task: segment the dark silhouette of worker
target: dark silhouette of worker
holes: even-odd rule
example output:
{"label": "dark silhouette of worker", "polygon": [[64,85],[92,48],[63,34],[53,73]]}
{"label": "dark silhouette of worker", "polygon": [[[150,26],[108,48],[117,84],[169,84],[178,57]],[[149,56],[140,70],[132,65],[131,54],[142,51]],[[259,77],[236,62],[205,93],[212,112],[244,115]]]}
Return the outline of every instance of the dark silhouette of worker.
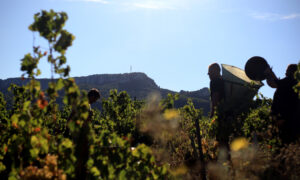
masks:
{"label": "dark silhouette of worker", "polygon": [[211,112],[210,117],[212,118],[214,115],[219,104],[223,101],[224,101],[225,95],[224,85],[224,81],[221,76],[220,72],[221,70],[220,66],[216,63],[214,63],[210,65],[208,70],[208,74],[211,81],[210,82],[210,88],[211,106]]}
{"label": "dark silhouette of worker", "polygon": [[88,93],[88,99],[90,108],[89,109],[89,118],[86,120],[90,121],[93,114],[92,112],[91,105],[91,104],[95,103],[99,98],[100,100],[100,93],[98,89],[94,88],[92,88]]}
{"label": "dark silhouette of worker", "polygon": [[290,64],[287,68],[286,73],[286,77],[282,79],[277,78],[271,68],[267,68],[265,71],[266,76],[268,85],[273,88],[277,88],[274,94],[273,101],[271,109],[271,113],[275,119],[280,131],[280,136],[283,143],[289,143],[297,139],[297,136],[299,136],[299,121],[300,119],[297,114],[298,114],[297,110],[299,106],[299,101],[297,93],[294,91],[293,87],[297,84],[297,80],[295,79],[294,75],[297,70],[297,64]]}
{"label": "dark silhouette of worker", "polygon": [[[100,100],[100,93],[98,89],[94,88],[90,89],[87,95],[89,104],[89,115],[87,119],[84,123],[84,124],[88,124],[88,122],[90,122],[93,115],[92,109],[91,108],[91,104],[95,103],[99,98]],[[74,115],[76,112],[76,110],[72,109],[71,113],[70,114],[68,119],[68,123],[72,122],[74,117]],[[70,131],[71,130],[67,127],[66,131],[64,132],[64,136],[70,138],[71,138]]]}
{"label": "dark silhouette of worker", "polygon": [[87,179],[87,169],[86,164],[88,160],[89,156],[89,137],[88,137],[90,129],[90,124],[92,119],[93,113],[92,114],[91,104],[95,103],[99,98],[100,100],[100,95],[99,91],[95,88],[92,88],[88,93],[88,99],[90,108],[89,109],[89,115],[87,119],[83,124],[79,132],[77,139],[77,144],[75,150],[76,158],[78,158],[76,164],[75,175],[76,175],[75,179],[81,179],[79,180]]}
{"label": "dark silhouette of worker", "polygon": [[218,142],[220,148],[225,150],[226,154],[225,155],[226,160],[231,160],[229,150],[229,137],[232,131],[231,123],[227,113],[225,113],[223,109],[225,96],[224,81],[221,76],[221,70],[220,66],[216,63],[214,63],[209,66],[208,70],[208,74],[211,81],[210,82],[210,87],[211,107],[211,111],[210,118],[214,117],[215,114],[217,114],[217,120],[216,118],[217,126],[216,135],[216,139]]}

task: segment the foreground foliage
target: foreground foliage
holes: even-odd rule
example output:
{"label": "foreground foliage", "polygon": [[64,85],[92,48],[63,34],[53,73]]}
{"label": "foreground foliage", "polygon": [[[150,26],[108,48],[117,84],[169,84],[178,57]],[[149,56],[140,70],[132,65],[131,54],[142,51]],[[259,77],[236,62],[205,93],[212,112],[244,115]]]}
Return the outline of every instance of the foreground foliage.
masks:
{"label": "foreground foliage", "polygon": [[[34,16],[35,22],[28,29],[37,32],[49,42],[49,51],[43,51],[38,47],[34,47],[34,53],[25,55],[21,62],[22,78],[29,78],[30,82],[25,86],[20,87],[12,84],[9,90],[14,94],[13,109],[7,110],[5,106],[5,102],[1,93],[1,136],[0,171],[1,177],[12,179],[58,179],[75,178],[77,169],[85,168],[84,178],[93,179],[137,178],[142,179],[148,178],[155,179],[168,177],[166,166],[157,166],[150,148],[142,144],[132,148],[129,139],[131,134],[136,134],[133,120],[140,105],[136,102],[132,102],[127,93],[112,91],[109,99],[103,101],[104,110],[100,118],[95,112],[92,123],[87,123],[90,113],[86,92],[81,92],[72,78],[67,77],[71,67],[65,66],[66,60],[65,55],[67,48],[71,46],[75,36],[63,29],[67,16],[64,12],[58,13],[51,10],[38,13]],[[47,58],[52,70],[52,75],[57,74],[61,77],[49,83],[48,89],[44,92],[36,78],[41,72],[38,68],[38,61]],[[65,105],[62,111],[56,102],[60,90],[64,95],[63,101]],[[88,150],[84,152],[86,146]],[[87,151],[87,155],[82,153]]]}

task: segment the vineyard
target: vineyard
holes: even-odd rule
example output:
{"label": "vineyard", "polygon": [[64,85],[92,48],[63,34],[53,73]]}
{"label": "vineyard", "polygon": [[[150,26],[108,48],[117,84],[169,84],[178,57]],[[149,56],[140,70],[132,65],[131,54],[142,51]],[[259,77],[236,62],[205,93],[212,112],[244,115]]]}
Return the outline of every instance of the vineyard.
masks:
{"label": "vineyard", "polygon": [[[29,83],[24,86],[11,85],[9,90],[13,95],[13,101],[12,108],[7,108],[4,96],[0,92],[0,179],[149,179],[300,179],[300,143],[283,144],[279,137],[277,128],[270,115],[271,100],[259,95],[253,101],[248,111],[235,115],[230,136],[231,162],[225,160],[225,151],[219,149],[218,143],[215,139],[218,124],[215,117],[211,119],[203,115],[202,110],[195,108],[191,100],[182,108],[174,108],[174,102],[179,98],[178,94],[169,94],[165,100],[154,94],[144,101],[134,100],[124,91],[111,90],[108,98],[101,98],[102,110],[90,109],[86,92],[79,89],[73,78],[69,77],[70,68],[67,64],[66,51],[71,45],[75,37],[69,32],[63,28],[69,16],[63,12],[55,12],[51,10],[38,13],[34,15],[34,22],[28,27],[31,31],[38,32],[40,36],[48,41],[49,47],[47,51],[43,50],[38,46],[33,47],[33,53],[26,54],[21,61],[22,79],[29,78]],[[52,79],[47,88],[44,92],[37,78],[41,73],[38,67],[39,61],[48,61],[52,72]],[[56,100],[59,96],[63,96],[63,106],[59,106]],[[300,83],[294,90],[300,90]],[[300,81],[300,71],[296,75]],[[61,78],[54,79],[54,74]]]}

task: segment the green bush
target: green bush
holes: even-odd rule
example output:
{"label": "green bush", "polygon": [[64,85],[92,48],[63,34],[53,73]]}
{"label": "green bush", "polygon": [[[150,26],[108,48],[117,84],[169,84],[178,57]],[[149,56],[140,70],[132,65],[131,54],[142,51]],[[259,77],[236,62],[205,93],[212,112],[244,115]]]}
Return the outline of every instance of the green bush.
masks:
{"label": "green bush", "polygon": [[[49,42],[49,50],[42,52],[39,47],[34,47],[34,55],[26,54],[21,61],[22,78],[29,78],[29,83],[24,86],[11,85],[9,89],[14,95],[12,109],[8,111],[1,92],[0,97],[1,136],[0,147],[0,177],[7,179],[64,179],[68,178],[99,179],[133,178],[142,179],[165,179],[170,176],[166,165],[157,166],[150,148],[142,144],[131,148],[130,137],[137,134],[135,119],[142,106],[143,102],[132,101],[126,92],[118,93],[113,89],[109,98],[103,101],[103,113],[96,112],[90,117],[89,105],[86,92],[80,91],[74,80],[69,77],[70,67],[65,65],[66,61],[65,55],[67,48],[71,46],[75,36],[63,29],[68,16],[63,12],[56,13],[52,10],[35,14],[33,24],[28,27],[32,31],[36,31]],[[41,72],[38,68],[38,63],[46,58],[50,64],[53,78],[54,73],[60,75],[59,79],[53,79],[46,90],[42,91],[39,82],[35,79]],[[60,90],[64,91],[63,101],[65,106],[60,108],[56,102]],[[89,118],[95,120],[90,123]]]}

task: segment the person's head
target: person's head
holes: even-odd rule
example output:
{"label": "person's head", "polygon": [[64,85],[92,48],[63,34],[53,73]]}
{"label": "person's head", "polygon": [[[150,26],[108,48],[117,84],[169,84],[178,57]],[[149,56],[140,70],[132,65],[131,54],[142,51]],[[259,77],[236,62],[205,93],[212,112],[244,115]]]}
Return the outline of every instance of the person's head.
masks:
{"label": "person's head", "polygon": [[208,69],[208,73],[209,77],[211,80],[217,78],[221,76],[220,72],[221,70],[220,66],[216,63],[214,63],[210,65]]}
{"label": "person's head", "polygon": [[297,64],[290,64],[287,68],[286,72],[286,76],[289,77],[294,77],[294,75],[297,70]]}
{"label": "person's head", "polygon": [[88,92],[88,99],[90,104],[91,104],[97,101],[100,97],[100,92],[97,90],[99,89],[93,88]]}

